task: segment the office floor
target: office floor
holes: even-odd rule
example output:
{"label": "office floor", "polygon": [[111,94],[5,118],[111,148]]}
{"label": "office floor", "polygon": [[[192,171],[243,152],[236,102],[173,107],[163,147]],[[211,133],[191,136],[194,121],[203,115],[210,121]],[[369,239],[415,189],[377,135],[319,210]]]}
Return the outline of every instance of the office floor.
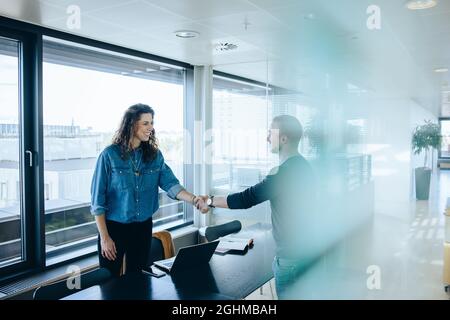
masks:
{"label": "office floor", "polygon": [[[443,245],[445,230],[445,219],[443,214],[450,188],[450,170],[443,170],[433,176],[429,201],[413,201],[400,207],[396,202],[384,204],[386,211],[375,213],[373,221],[333,249],[302,275],[290,291],[292,299],[450,299],[444,291],[443,278]],[[270,287],[265,285],[262,296],[258,290],[247,299],[272,299]]]}

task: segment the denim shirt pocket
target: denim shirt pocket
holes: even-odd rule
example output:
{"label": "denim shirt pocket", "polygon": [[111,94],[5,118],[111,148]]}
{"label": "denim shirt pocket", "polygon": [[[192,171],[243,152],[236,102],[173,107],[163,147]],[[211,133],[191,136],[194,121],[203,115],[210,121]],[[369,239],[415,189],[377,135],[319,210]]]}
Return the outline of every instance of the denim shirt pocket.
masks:
{"label": "denim shirt pocket", "polygon": [[159,182],[159,180],[160,168],[156,167],[152,167],[150,168],[144,169],[143,172],[142,190],[147,190],[156,188],[157,189]]}
{"label": "denim shirt pocket", "polygon": [[113,167],[111,173],[111,187],[112,189],[123,190],[127,189],[132,188],[133,184],[133,177],[134,179],[133,173],[130,168],[124,167]]}

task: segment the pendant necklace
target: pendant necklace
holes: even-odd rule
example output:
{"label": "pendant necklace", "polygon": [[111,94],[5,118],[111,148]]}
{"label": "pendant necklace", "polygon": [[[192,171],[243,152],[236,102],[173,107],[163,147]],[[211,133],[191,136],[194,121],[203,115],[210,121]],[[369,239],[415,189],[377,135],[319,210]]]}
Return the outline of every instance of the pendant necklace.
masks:
{"label": "pendant necklace", "polygon": [[138,162],[137,161],[137,165],[136,166],[132,156],[130,154],[130,160],[134,169],[134,173],[138,178],[140,175],[139,167],[142,159],[142,153],[141,155]]}

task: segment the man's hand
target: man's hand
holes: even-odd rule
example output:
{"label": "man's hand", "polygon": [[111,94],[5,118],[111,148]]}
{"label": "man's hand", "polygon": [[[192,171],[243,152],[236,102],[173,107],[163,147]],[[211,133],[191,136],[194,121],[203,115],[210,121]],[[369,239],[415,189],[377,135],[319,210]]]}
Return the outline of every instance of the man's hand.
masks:
{"label": "man's hand", "polygon": [[197,196],[194,200],[194,204],[197,209],[202,213],[204,214],[208,213],[209,209],[208,205],[206,203],[208,199],[208,196]]}

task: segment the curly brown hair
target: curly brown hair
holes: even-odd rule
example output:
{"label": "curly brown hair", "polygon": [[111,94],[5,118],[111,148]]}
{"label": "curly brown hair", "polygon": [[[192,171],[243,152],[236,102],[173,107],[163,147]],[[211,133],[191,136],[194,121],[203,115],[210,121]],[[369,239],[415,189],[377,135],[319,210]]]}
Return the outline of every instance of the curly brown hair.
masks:
{"label": "curly brown hair", "polygon": [[[127,160],[129,157],[132,150],[131,144],[136,123],[140,120],[142,114],[151,114],[153,118],[155,113],[150,106],[138,103],[129,107],[124,114],[119,128],[116,132],[113,138],[112,143],[120,147],[122,159]],[[148,162],[152,160],[156,157],[158,150],[158,142],[155,135],[155,130],[153,129],[148,142],[141,142],[140,146],[143,151],[143,161]]]}

